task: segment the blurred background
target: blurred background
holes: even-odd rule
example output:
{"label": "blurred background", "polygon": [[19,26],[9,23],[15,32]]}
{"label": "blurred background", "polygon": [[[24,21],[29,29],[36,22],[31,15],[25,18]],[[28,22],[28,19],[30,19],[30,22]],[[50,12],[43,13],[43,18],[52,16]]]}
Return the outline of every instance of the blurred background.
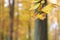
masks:
{"label": "blurred background", "polygon": [[[12,38],[13,40],[30,40],[30,39],[33,40],[33,31],[34,31],[33,21],[31,21],[31,14],[33,14],[34,12],[29,10],[30,8],[34,3],[33,3],[33,0],[14,0],[14,14],[12,14],[14,18],[13,18],[13,20],[11,20],[12,18],[10,17],[10,9],[13,9],[9,3],[9,0],[0,0],[0,40],[11,40],[11,35],[12,35]],[[10,0],[10,1],[12,1],[12,0]],[[12,30],[13,32],[11,32]],[[13,3],[11,2],[11,3]],[[11,22],[11,21],[13,21]],[[13,23],[13,25],[12,24]],[[11,27],[11,26],[13,26]]]}
{"label": "blurred background", "polygon": [[[13,1],[9,3],[9,1],[11,1],[11,0],[0,0],[0,40],[11,40],[12,39],[12,40],[34,40],[34,21],[35,19],[31,17],[34,14],[34,10],[29,10],[34,5],[34,1],[38,1],[38,0],[14,0],[14,3],[12,4]],[[59,20],[60,20],[59,16],[60,17],[60,14],[59,13],[60,13],[59,7],[57,8],[58,10],[55,12],[55,11],[52,11],[50,14],[48,14],[48,24],[47,25],[48,25],[48,38],[49,40],[55,40],[55,38],[58,38],[56,40],[60,40],[60,30],[57,30],[59,28],[60,21]],[[51,26],[55,25],[54,27]],[[57,1],[57,2],[59,1],[60,2],[60,0]],[[58,27],[55,27],[55,26],[58,26]],[[59,4],[58,2],[57,4]],[[13,8],[13,6],[15,7]],[[55,14],[53,12],[55,12]],[[55,28],[57,28],[56,30]],[[57,34],[55,34],[56,32]],[[56,10],[56,9],[53,9]],[[13,10],[14,9],[14,11]],[[54,30],[53,29],[54,29]],[[55,35],[54,34],[55,34]],[[57,35],[57,36],[56,35]],[[59,36],[58,35],[59,35]]]}

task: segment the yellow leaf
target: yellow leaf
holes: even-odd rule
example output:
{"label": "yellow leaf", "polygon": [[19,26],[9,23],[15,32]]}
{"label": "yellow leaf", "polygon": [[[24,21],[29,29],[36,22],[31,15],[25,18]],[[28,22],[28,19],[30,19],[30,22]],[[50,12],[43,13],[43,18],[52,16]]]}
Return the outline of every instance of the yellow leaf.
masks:
{"label": "yellow leaf", "polygon": [[32,10],[37,9],[40,4],[41,3],[39,3],[35,5],[30,8],[29,10]]}
{"label": "yellow leaf", "polygon": [[54,7],[53,4],[48,4],[47,6],[42,9],[42,11],[46,13],[50,13]]}
{"label": "yellow leaf", "polygon": [[38,14],[36,17],[42,20],[43,20],[47,17],[43,15],[45,14]]}

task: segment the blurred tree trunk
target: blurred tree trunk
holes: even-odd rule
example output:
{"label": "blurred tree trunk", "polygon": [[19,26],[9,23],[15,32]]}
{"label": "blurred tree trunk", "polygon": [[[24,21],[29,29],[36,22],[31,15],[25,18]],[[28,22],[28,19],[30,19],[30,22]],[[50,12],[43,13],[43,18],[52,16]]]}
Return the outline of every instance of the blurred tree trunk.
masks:
{"label": "blurred tree trunk", "polygon": [[13,29],[13,24],[14,12],[14,0],[9,0],[10,10],[10,17],[11,21],[10,28],[10,40],[13,40],[13,35],[12,37]]}

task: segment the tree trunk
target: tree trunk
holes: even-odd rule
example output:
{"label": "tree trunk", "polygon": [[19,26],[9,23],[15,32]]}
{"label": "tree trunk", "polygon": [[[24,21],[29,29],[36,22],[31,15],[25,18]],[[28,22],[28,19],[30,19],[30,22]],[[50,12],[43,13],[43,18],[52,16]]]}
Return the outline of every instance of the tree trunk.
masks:
{"label": "tree trunk", "polygon": [[14,12],[14,0],[9,0],[10,10],[10,17],[11,21],[10,26],[10,40],[13,40],[13,35],[12,37],[13,29],[13,24]]}
{"label": "tree trunk", "polygon": [[34,40],[47,40],[47,18],[44,20],[37,19],[35,22],[35,29]]}

